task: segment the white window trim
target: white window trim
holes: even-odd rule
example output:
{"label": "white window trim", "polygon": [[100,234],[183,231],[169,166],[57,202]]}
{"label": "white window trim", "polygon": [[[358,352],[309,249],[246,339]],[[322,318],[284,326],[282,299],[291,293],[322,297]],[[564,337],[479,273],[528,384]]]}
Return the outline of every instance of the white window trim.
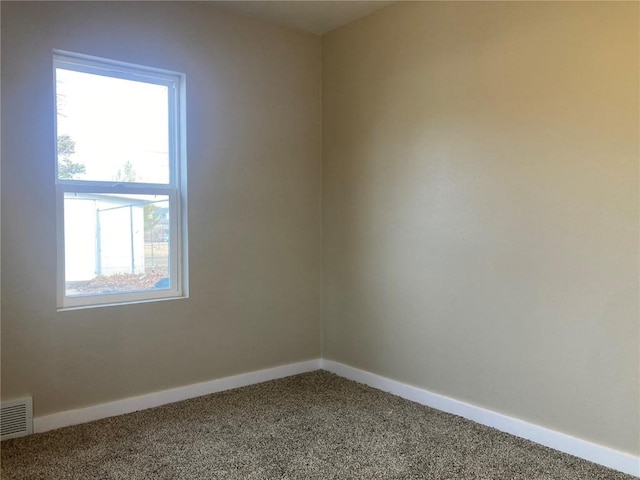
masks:
{"label": "white window trim", "polygon": [[[60,68],[169,86],[169,119],[170,125],[169,150],[170,179],[168,184],[74,180],[58,179],[57,144],[57,113],[56,96],[54,93],[54,140],[56,147],[54,159],[55,165],[57,248],[57,306],[59,311],[63,310],[164,300],[188,297],[187,204],[186,186],[185,75],[180,73],[62,51],[53,50],[53,85],[56,90],[56,68]],[[170,246],[169,269],[172,287],[168,289],[150,290],[92,295],[66,296],[65,269],[64,207],[64,193],[93,193],[163,195],[169,196],[169,224]]]}

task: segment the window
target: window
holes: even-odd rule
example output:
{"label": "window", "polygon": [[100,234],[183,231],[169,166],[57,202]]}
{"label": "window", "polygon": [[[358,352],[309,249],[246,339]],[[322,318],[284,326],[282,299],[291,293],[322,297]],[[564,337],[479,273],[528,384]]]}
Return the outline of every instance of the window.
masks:
{"label": "window", "polygon": [[186,296],[186,176],[184,142],[184,76],[177,73],[63,52],[54,52],[56,127],[56,184],[58,232],[57,239],[58,263],[58,308],[70,308],[164,299]]}

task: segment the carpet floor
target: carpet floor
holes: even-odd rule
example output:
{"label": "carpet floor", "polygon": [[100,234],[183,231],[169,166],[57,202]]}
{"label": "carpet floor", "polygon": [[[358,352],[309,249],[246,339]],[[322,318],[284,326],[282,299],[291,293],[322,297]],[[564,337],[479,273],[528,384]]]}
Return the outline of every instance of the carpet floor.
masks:
{"label": "carpet floor", "polygon": [[443,413],[322,371],[317,371],[189,400],[143,411],[3,442],[1,448],[1,473],[3,479],[93,479],[97,480],[180,479],[466,479],[594,479],[623,480],[631,477],[449,414]]}

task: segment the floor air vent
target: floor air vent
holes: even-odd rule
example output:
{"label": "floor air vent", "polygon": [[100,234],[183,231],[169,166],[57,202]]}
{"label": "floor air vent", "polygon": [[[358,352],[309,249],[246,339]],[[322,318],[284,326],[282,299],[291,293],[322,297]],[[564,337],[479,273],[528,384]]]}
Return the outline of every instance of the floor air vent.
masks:
{"label": "floor air vent", "polygon": [[0,440],[4,440],[24,436],[33,433],[32,400],[31,397],[12,401],[1,402],[0,407]]}

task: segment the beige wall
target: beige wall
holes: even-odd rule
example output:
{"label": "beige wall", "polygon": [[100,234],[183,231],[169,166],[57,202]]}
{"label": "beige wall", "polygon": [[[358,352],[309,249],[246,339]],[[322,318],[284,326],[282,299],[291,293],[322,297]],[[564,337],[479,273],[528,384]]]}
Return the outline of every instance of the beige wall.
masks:
{"label": "beige wall", "polygon": [[[32,394],[36,416],[320,356],[321,41],[314,35],[298,33],[196,3],[181,2],[45,3],[2,3],[2,399]],[[190,287],[190,299],[56,313],[52,53],[55,48],[185,72],[187,79]]]}
{"label": "beige wall", "polygon": [[323,355],[332,359],[627,452],[640,453],[639,435],[638,188],[638,61],[638,3],[425,3],[415,2],[392,6],[323,37],[323,216],[324,248]]}

